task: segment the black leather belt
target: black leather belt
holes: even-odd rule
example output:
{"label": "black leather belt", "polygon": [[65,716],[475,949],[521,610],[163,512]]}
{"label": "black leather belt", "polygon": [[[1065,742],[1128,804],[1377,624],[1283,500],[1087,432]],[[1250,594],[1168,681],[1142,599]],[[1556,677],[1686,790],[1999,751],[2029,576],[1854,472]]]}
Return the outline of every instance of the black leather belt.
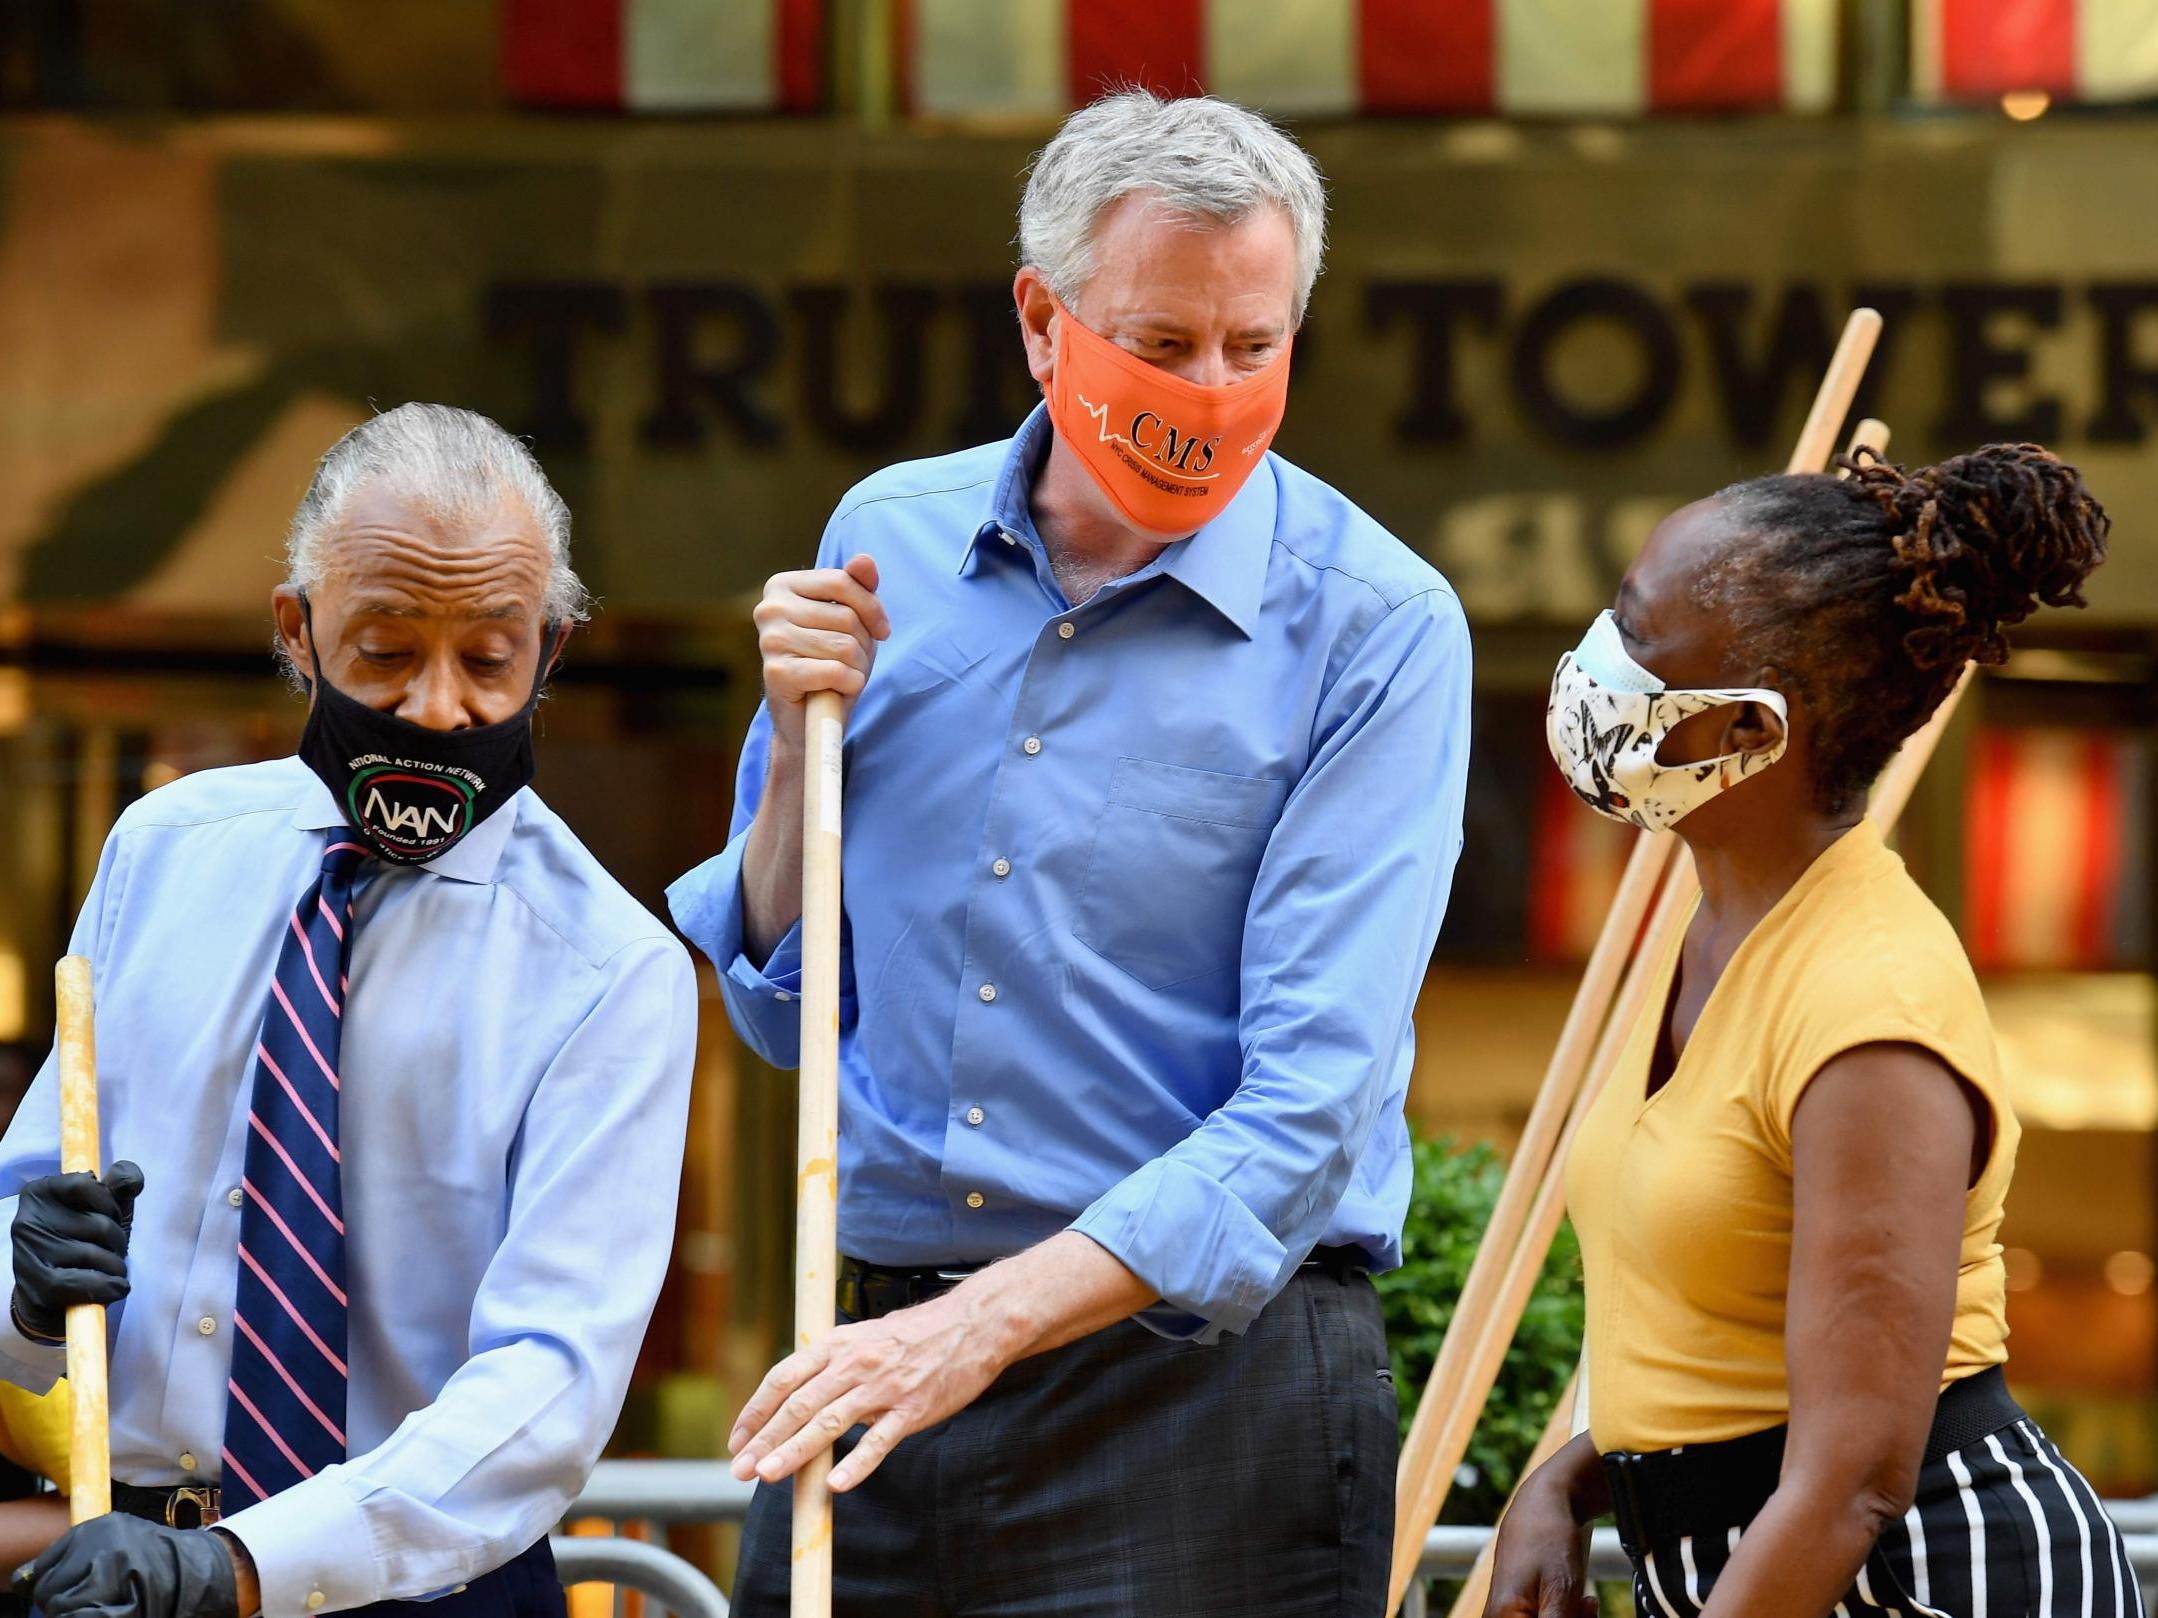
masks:
{"label": "black leather belt", "polygon": [[176,1528],[186,1529],[208,1527],[220,1519],[220,1489],[214,1485],[192,1485],[168,1487],[141,1487],[114,1480],[111,1485],[112,1505],[120,1512]]}
{"label": "black leather belt", "polygon": [[[1788,1428],[1781,1425],[1736,1439],[1647,1453],[1611,1452],[1602,1457],[1622,1545],[1632,1557],[1691,1535],[1717,1535],[1750,1523],[1778,1487]],[[1928,1466],[2025,1417],[1998,1366],[1959,1380],[1941,1394],[1923,1457]]]}
{"label": "black leather belt", "polygon": [[[988,1261],[915,1269],[881,1267],[850,1257],[842,1257],[838,1282],[838,1308],[841,1315],[856,1321],[873,1319],[942,1295],[987,1266]],[[1368,1272],[1368,1261],[1360,1248],[1342,1246],[1316,1248],[1300,1269],[1307,1271],[1322,1271],[1340,1278]]]}

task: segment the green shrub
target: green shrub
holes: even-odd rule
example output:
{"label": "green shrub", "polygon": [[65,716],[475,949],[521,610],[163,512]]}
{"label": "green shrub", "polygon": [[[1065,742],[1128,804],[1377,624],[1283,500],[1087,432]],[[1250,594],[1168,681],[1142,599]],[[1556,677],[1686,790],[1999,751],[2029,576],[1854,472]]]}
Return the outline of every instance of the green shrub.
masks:
{"label": "green shrub", "polygon": [[[1501,1186],[1505,1163],[1488,1143],[1461,1147],[1448,1137],[1419,1140],[1413,1148],[1414,1180],[1401,1268],[1378,1278],[1405,1436]],[[1475,1481],[1456,1480],[1441,1521],[1486,1524],[1495,1521],[1578,1361],[1583,1334],[1584,1300],[1578,1249],[1570,1226],[1561,1226],[1466,1457]]]}

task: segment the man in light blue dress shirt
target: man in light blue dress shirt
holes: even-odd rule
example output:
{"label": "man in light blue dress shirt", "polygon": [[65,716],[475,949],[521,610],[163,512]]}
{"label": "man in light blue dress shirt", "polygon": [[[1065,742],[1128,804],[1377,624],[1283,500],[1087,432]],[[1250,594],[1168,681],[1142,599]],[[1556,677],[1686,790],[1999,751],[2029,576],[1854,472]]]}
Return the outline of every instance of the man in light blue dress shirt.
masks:
{"label": "man in light blue dress shirt", "polygon": [[[568,514],[521,443],[471,412],[411,404],[364,423],[329,451],[292,527],[290,580],[274,601],[282,649],[314,697],[300,756],[184,777],[129,806],[110,835],[71,946],[94,964],[107,1185],[56,1174],[58,1105],[49,1061],[0,1144],[0,1208],[15,1230],[0,1375],[42,1389],[64,1368],[52,1326],[70,1301],[111,1301],[111,1459],[119,1514],[77,1527],[33,1566],[28,1592],[51,1618],[87,1611],[164,1618],[295,1618],[426,1596],[443,1618],[537,1618],[563,1610],[544,1541],[611,1433],[670,1251],[698,1004],[686,951],[609,876],[526,783],[536,693],[585,597],[567,560]],[[128,1178],[117,1159],[142,1165],[130,1231],[111,1202]]]}
{"label": "man in light blue dress shirt", "polygon": [[797,1061],[803,697],[834,688],[853,701],[846,748],[840,1227],[843,1326],[771,1372],[732,1432],[738,1474],[759,1476],[734,1601],[743,1618],[786,1610],[788,1474],[837,1438],[836,1600],[843,1614],[1362,1614],[1384,1608],[1397,1417],[1371,1272],[1395,1265],[1410,1182],[1405,1097],[1413,1010],[1460,848],[1471,662],[1462,612],[1446,581],[1332,489],[1266,450],[1323,233],[1323,190],[1308,156],[1260,117],[1229,104],[1125,93],[1076,114],[1036,162],[1022,208],[1018,324],[1046,401],[1010,441],[877,473],[840,502],[811,570],[773,579],[757,612],[767,697],[744,750],[731,841],[669,893],[677,922],[716,962],[736,1028],[770,1062]]}

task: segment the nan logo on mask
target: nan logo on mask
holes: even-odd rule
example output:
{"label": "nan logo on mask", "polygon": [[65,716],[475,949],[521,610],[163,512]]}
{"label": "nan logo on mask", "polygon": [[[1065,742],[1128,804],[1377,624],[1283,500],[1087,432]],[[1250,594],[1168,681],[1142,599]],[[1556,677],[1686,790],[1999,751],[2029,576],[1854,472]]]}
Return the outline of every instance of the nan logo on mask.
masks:
{"label": "nan logo on mask", "polygon": [[378,848],[391,857],[422,861],[454,844],[472,824],[474,807],[485,782],[434,769],[408,759],[387,759],[376,753],[351,759],[346,808],[350,822]]}
{"label": "nan logo on mask", "polygon": [[[562,625],[542,629],[541,652],[531,689],[520,711],[494,723],[444,730],[431,729],[359,701],[333,685],[315,658],[309,715],[300,740],[299,755],[343,806],[349,824],[378,857],[395,864],[423,864],[449,851],[474,828],[511,802],[534,777],[533,717],[545,679],[566,633]],[[310,648],[314,645],[312,606],[301,596]]]}

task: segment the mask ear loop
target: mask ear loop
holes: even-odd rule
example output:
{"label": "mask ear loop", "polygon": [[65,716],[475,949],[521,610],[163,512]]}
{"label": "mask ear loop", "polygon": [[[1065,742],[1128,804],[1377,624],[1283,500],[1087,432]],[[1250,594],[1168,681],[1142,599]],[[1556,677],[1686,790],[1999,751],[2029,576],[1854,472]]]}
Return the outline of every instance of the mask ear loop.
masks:
{"label": "mask ear loop", "polygon": [[544,628],[541,655],[534,685],[525,709],[526,718],[536,727],[540,724],[540,709],[549,681],[559,667],[561,658],[574,627],[571,621],[552,622]]}
{"label": "mask ear loop", "polygon": [[1768,764],[1781,757],[1790,742],[1787,703],[1780,693],[1764,687],[1733,690],[1667,689],[1650,697],[1658,706],[1675,698],[1712,697],[1717,699],[1661,725],[1664,736],[1686,719],[1722,706],[1756,703],[1775,714],[1782,728],[1782,736],[1774,745],[1756,752],[1740,751],[1689,762],[1665,764],[1651,756],[1651,762],[1658,771],[1694,773],[1757,758]]}
{"label": "mask ear loop", "polygon": [[309,659],[309,672],[301,674],[308,696],[313,699],[319,675],[319,653],[312,626],[311,601],[305,589],[297,592],[303,613],[303,624],[306,634],[306,649]]}
{"label": "mask ear loop", "polygon": [[559,669],[563,655],[574,628],[574,623],[558,621],[546,626],[543,631],[542,652],[535,696],[541,690]]}

